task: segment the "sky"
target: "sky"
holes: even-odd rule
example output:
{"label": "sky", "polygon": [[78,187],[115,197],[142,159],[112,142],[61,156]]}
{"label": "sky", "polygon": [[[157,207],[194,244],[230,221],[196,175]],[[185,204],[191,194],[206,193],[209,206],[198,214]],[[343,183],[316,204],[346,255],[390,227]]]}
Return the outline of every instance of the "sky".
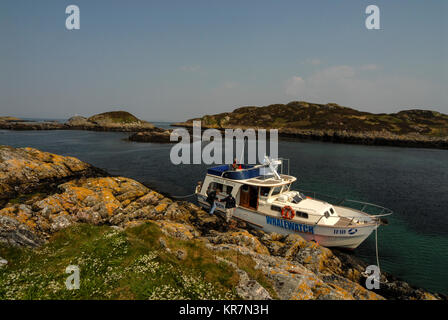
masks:
{"label": "sky", "polygon": [[[448,0],[389,0],[385,1],[341,0],[292,1],[242,0],[184,0],[134,1],[100,0],[1,0],[0,5],[0,115],[62,119],[77,115],[90,116],[97,113],[115,110],[126,110],[147,121],[180,121],[205,115],[231,111],[240,106],[261,106],[298,100],[320,103],[336,103],[364,111],[377,113],[419,108],[435,110],[448,114]],[[366,7],[373,4],[380,8],[380,30],[369,30],[365,27]],[[80,30],[66,30],[66,8],[76,4],[80,10]]]}

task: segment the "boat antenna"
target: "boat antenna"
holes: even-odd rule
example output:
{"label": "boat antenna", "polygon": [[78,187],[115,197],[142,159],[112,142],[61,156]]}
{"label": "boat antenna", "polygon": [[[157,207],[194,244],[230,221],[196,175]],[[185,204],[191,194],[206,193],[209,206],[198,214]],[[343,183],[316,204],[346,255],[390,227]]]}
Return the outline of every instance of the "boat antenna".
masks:
{"label": "boat antenna", "polygon": [[265,161],[266,163],[269,167],[273,173],[276,178],[276,179],[281,180],[282,180],[280,176],[277,171],[276,166],[275,168],[274,164],[269,157],[265,155]]}

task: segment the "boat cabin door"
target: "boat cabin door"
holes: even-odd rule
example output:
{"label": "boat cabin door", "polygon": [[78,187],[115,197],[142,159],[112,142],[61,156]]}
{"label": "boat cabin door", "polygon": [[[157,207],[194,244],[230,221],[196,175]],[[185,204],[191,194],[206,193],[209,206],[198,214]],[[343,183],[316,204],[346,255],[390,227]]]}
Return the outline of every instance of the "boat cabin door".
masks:
{"label": "boat cabin door", "polygon": [[255,210],[257,210],[258,206],[258,187],[255,186],[243,185],[240,190],[240,201],[239,205],[242,207],[249,208]]}

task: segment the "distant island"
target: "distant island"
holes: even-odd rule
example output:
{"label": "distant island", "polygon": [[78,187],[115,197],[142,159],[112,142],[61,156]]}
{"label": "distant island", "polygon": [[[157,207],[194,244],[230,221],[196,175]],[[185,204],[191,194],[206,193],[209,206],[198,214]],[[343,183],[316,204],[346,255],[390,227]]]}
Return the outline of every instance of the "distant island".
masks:
{"label": "distant island", "polygon": [[53,121],[27,121],[13,117],[0,117],[0,129],[19,130],[63,130],[67,129],[80,130],[113,131],[134,132],[151,130],[155,128],[154,125],[147,121],[141,120],[128,112],[124,111],[112,111],[95,115],[88,118],[80,116],[73,116],[64,123]]}
{"label": "distant island", "polygon": [[158,128],[148,121],[141,120],[132,114],[126,111],[111,111],[94,115],[88,118],[80,116],[76,116],[72,117],[65,122],[51,121],[35,121],[25,120],[14,117],[0,117],[0,129],[13,130],[80,130],[103,131],[109,131],[128,132],[133,133],[127,139],[131,141],[144,142],[169,143],[172,130]]}
{"label": "distant island", "polygon": [[36,121],[24,120],[19,118],[7,116],[0,117],[0,129],[13,130],[80,130],[103,131],[128,132],[133,133],[127,138],[131,141],[144,142],[169,143],[172,130],[169,130],[155,127],[152,123],[139,119],[127,111],[112,111],[94,115],[88,118],[78,115],[70,118],[64,123],[56,121]]}
{"label": "distant island", "polygon": [[287,104],[275,104],[262,107],[250,106],[237,108],[232,112],[209,115],[173,124],[173,126],[192,127],[194,120],[200,120],[203,129],[210,128],[222,129],[231,128],[278,129],[280,136],[335,142],[377,145],[387,145],[413,147],[424,147],[448,149],[448,115],[439,112],[426,110],[406,110],[389,114],[384,113],[376,114],[360,111],[333,103],[325,104],[319,104],[301,101],[294,101]]}

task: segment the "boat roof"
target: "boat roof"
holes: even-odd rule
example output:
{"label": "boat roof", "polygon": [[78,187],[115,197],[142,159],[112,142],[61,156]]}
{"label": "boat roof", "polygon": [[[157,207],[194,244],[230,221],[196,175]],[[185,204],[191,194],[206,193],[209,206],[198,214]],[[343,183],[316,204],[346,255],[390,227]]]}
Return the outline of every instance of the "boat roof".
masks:
{"label": "boat roof", "polygon": [[264,167],[261,165],[241,165],[242,169],[236,170],[231,169],[231,166],[227,165],[223,165],[207,169],[207,174],[231,180],[237,180],[238,182],[250,185],[259,186],[270,187],[288,184],[293,182],[297,180],[296,177],[280,174],[281,180],[277,179],[272,175],[262,175],[260,169]]}
{"label": "boat roof", "polygon": [[279,186],[292,183],[296,181],[297,179],[298,178],[292,176],[286,175],[280,175],[281,179],[282,180],[276,179],[274,176],[266,178],[266,176],[262,176],[255,178],[249,179],[244,181],[245,184],[257,186],[268,187],[272,187]]}

